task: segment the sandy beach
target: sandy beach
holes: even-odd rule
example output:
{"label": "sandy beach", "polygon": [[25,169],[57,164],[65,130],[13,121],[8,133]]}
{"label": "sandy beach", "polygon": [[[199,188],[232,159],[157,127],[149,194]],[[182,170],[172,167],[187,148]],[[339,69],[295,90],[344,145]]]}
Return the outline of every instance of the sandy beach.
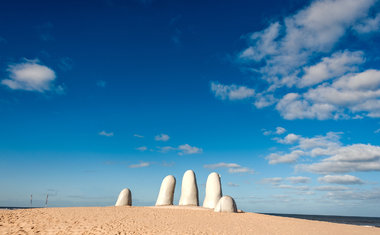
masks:
{"label": "sandy beach", "polygon": [[380,228],[358,226],[280,217],[253,213],[216,213],[207,209],[179,207],[103,207],[59,208],[28,209],[12,210],[0,210],[0,234],[319,234],[380,234]]}

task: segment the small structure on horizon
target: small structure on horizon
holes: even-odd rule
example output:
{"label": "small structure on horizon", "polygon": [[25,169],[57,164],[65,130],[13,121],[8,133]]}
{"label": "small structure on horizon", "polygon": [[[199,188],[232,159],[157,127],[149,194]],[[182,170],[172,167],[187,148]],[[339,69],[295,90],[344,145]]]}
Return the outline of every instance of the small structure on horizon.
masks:
{"label": "small structure on horizon", "polygon": [[47,194],[45,203],[45,207],[47,207],[48,203],[48,194]]}

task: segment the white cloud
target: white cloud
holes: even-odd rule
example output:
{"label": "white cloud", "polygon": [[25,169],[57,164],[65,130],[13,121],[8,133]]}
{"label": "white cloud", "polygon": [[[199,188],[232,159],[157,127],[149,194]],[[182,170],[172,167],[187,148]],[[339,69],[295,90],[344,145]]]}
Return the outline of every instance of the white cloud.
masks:
{"label": "white cloud", "polygon": [[280,177],[273,177],[271,178],[265,178],[261,180],[262,183],[277,184],[278,184],[284,180]]}
{"label": "white cloud", "polygon": [[303,68],[304,74],[298,83],[298,87],[304,87],[314,85],[333,78],[336,77],[341,76],[349,72],[353,72],[358,70],[357,65],[364,63],[364,56],[362,51],[357,51],[353,52],[347,51],[334,53],[331,57],[326,57],[322,58],[321,62],[315,65]]}
{"label": "white cloud", "polygon": [[296,166],[296,169],[306,171],[322,174],[337,173],[353,172],[358,171],[380,171],[380,147],[367,144],[354,144],[352,145],[344,146],[332,152],[329,157],[326,158],[319,162],[310,164],[303,164]]}
{"label": "white cloud", "polygon": [[325,185],[321,186],[318,186],[314,188],[315,190],[320,191],[342,191],[350,189],[348,187],[337,185],[339,186],[333,185],[335,186],[331,185]]}
{"label": "white cloud", "polygon": [[326,175],[318,178],[318,181],[323,183],[338,184],[345,184],[349,185],[356,184],[363,184],[364,182],[357,177],[350,175]]}
{"label": "white cloud", "polygon": [[272,131],[264,129],[262,129],[263,133],[263,135],[267,136],[272,134]]}
{"label": "white cloud", "polygon": [[263,76],[261,77],[276,87],[287,85],[285,86],[291,86],[295,84],[297,79],[297,74],[301,72],[300,68],[306,64],[315,54],[328,52],[345,34],[347,30],[359,20],[364,18],[373,4],[375,0],[325,0],[321,1],[313,1],[310,6],[300,11],[294,15],[286,17],[283,22],[277,22],[273,23],[265,30],[251,34],[248,38],[249,47],[242,51],[239,56],[243,63],[252,61],[256,62],[265,61],[265,65],[255,70]]}
{"label": "white cloud", "polygon": [[142,162],[138,164],[135,164],[129,165],[129,168],[140,168],[147,167],[151,165],[151,163],[147,162]]}
{"label": "white cloud", "polygon": [[257,94],[256,94],[254,103],[253,103],[256,108],[261,109],[272,105],[278,101],[272,94],[259,93]]}
{"label": "white cloud", "polygon": [[[263,108],[273,104],[282,117],[289,120],[298,119],[316,119],[320,120],[371,117],[380,117],[380,95],[379,76],[380,70],[370,69],[364,71],[362,65],[366,62],[364,51],[347,49],[338,51],[334,51],[336,45],[342,40],[346,40],[346,36],[353,29],[360,33],[366,33],[379,30],[380,24],[380,12],[373,17],[368,15],[376,1],[372,0],[314,0],[310,5],[294,14],[271,24],[264,30],[250,34],[246,37],[248,45],[239,55],[238,60],[242,66],[246,66],[245,70],[254,72],[256,77],[260,77],[267,83],[268,87],[262,91],[258,91],[253,95],[256,108]],[[227,89],[221,85],[221,94],[219,98],[227,99]],[[277,93],[282,97],[276,97]],[[278,93],[279,88],[283,88]]]}
{"label": "white cloud", "polygon": [[254,89],[249,88],[245,86],[229,85],[225,85],[215,82],[211,82],[211,91],[214,93],[215,97],[224,100],[228,99],[229,100],[239,100],[246,99],[252,97],[254,97],[255,92]]}
{"label": "white cloud", "polygon": [[280,135],[286,132],[287,130],[285,128],[281,127],[276,127],[276,129],[274,131],[270,130],[262,129],[263,135],[267,135],[266,136],[274,134],[279,135]]}
{"label": "white cloud", "polygon": [[137,150],[142,151],[142,152],[147,150],[147,147],[146,146],[143,146],[136,148]]}
{"label": "white cloud", "polygon": [[266,57],[266,56],[275,54],[277,50],[278,46],[275,42],[275,39],[279,36],[280,32],[279,33],[281,26],[279,22],[275,22],[266,29],[261,32],[257,32],[250,35],[249,40],[256,44],[253,46],[251,46],[240,53],[240,58],[244,60],[250,60],[259,61]]}
{"label": "white cloud", "polygon": [[291,152],[284,154],[277,153],[273,153],[267,156],[266,158],[269,162],[269,164],[289,163],[293,163],[296,162],[299,157],[305,155],[305,152],[300,150],[295,150]]}
{"label": "white cloud", "polygon": [[308,177],[298,176],[294,176],[296,177],[291,177],[285,178],[289,181],[295,184],[300,183],[309,183],[311,179]]}
{"label": "white cloud", "polygon": [[358,200],[356,201],[370,200],[378,202],[380,202],[380,188],[376,188],[374,189],[369,190],[351,191],[352,190],[340,191],[330,192],[326,195],[329,199],[340,200]]}
{"label": "white cloud", "polygon": [[286,132],[286,129],[282,127],[276,127],[276,134],[280,135]]}
{"label": "white cloud", "polygon": [[176,150],[176,148],[171,146],[164,146],[162,147],[157,147],[159,150],[159,152],[166,153],[171,151]]}
{"label": "white cloud", "polygon": [[237,168],[229,168],[228,171],[230,173],[248,173],[252,174],[255,172],[251,169],[246,167],[239,167]]}
{"label": "white cloud", "polygon": [[333,117],[332,112],[336,111],[336,107],[328,103],[316,104],[311,103],[306,100],[302,99],[302,96],[297,93],[288,93],[277,103],[276,108],[280,113],[282,117],[289,120],[300,119],[317,119],[322,120],[329,119]]}
{"label": "white cloud", "polygon": [[274,138],[272,138],[278,142],[278,143],[287,144],[292,144],[296,142],[300,139],[300,136],[292,133],[289,134],[282,139],[283,138],[277,138],[279,137]]}
{"label": "white cloud", "polygon": [[177,154],[181,155],[196,154],[202,153],[204,149],[192,146],[188,145],[190,144],[185,144],[183,145],[178,146],[178,150],[181,151]]}
{"label": "white cloud", "polygon": [[332,118],[337,119],[349,116],[344,112],[347,111],[353,114],[364,113],[372,117],[380,117],[380,70],[369,69],[359,73],[351,73],[338,78],[331,83],[325,83],[315,88],[310,89],[306,92],[302,94],[294,93],[289,93],[282,98],[278,103],[276,108],[284,118],[290,120],[295,119],[314,118],[322,120]]}
{"label": "white cloud", "polygon": [[[380,146],[374,146],[370,144],[355,144],[343,146],[340,140],[340,135],[343,133],[335,132],[329,132],[323,136],[319,135],[311,138],[299,136],[296,142],[292,143],[295,145],[289,148],[289,152],[279,152],[269,154],[266,158],[269,162],[269,164],[290,163],[296,162],[301,156],[306,157],[324,157],[321,161],[308,164],[300,164],[296,165],[296,170],[307,171],[320,174],[339,173],[362,171],[380,171]],[[285,140],[274,139],[278,142],[286,144]]]}
{"label": "white cloud", "polygon": [[308,191],[310,188],[307,186],[303,186],[287,185],[277,185],[276,187],[284,189],[298,190],[303,191]]}
{"label": "white cloud", "polygon": [[216,169],[217,168],[237,168],[241,166],[235,163],[229,163],[219,162],[221,163],[212,164],[204,165],[204,168]]}
{"label": "white cloud", "polygon": [[358,24],[354,25],[353,29],[357,31],[359,33],[369,33],[377,31],[380,29],[380,13],[378,13],[374,18],[370,18],[370,17],[364,19],[360,22]]}
{"label": "white cloud", "polygon": [[165,142],[169,140],[171,138],[166,134],[160,134],[156,136],[155,137],[156,142],[157,141],[161,141]]}
{"label": "white cloud", "polygon": [[71,58],[67,57],[62,57],[64,58],[61,58],[59,63],[58,66],[61,70],[66,71],[68,71],[72,69],[73,67],[73,60]]}
{"label": "white cloud", "polygon": [[230,187],[239,187],[239,185],[231,182],[229,182],[226,184]]}
{"label": "white cloud", "polygon": [[99,135],[103,136],[110,137],[114,136],[114,133],[112,132],[107,132],[103,130],[104,131],[99,132]]}
{"label": "white cloud", "polygon": [[211,164],[204,165],[204,168],[214,169],[221,168],[227,168],[229,173],[248,173],[252,174],[255,172],[251,169],[246,167],[244,167],[238,164],[234,163],[229,163],[219,162],[221,163]]}
{"label": "white cloud", "polygon": [[133,136],[139,138],[144,138],[144,136],[138,134],[134,134]]}
{"label": "white cloud", "polygon": [[7,86],[11,89],[16,90],[23,90],[40,92],[42,93],[48,91],[55,91],[59,93],[63,89],[62,86],[55,86],[54,83],[56,76],[55,72],[50,68],[46,66],[41,64],[38,60],[25,60],[24,62],[17,64],[9,65],[7,70],[9,73],[9,78],[2,80],[0,84]]}
{"label": "white cloud", "polygon": [[309,156],[313,157],[320,156],[325,156],[330,155],[336,152],[341,146],[339,139],[341,133],[333,132],[329,132],[324,136],[319,135],[311,138],[304,137],[291,133],[284,137],[283,139],[279,138],[272,138],[277,142],[283,144],[296,145],[292,147],[290,153],[284,153],[280,152],[274,153],[269,154],[266,158],[270,164],[289,163],[293,163],[297,161],[299,157],[304,156]]}
{"label": "white cloud", "polygon": [[196,154],[200,154],[204,151],[202,150],[204,149],[193,146],[188,145],[190,144],[185,144],[181,145],[177,146],[179,147],[165,146],[161,147],[157,147],[159,152],[166,153],[172,151],[177,151],[178,153],[178,155],[185,155]]}

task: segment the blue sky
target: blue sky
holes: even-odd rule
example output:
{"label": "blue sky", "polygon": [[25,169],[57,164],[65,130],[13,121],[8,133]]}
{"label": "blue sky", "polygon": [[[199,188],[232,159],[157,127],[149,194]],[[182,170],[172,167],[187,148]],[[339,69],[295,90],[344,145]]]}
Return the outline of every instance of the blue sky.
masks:
{"label": "blue sky", "polygon": [[373,0],[267,1],[124,1],[112,0],[51,2],[47,1],[15,1],[2,2],[0,14],[0,206],[28,206],[31,193],[36,206],[41,206],[49,193],[49,206],[104,206],[114,204],[121,189],[130,187],[134,205],[154,205],[162,178],[171,173],[177,178],[175,202],[179,199],[182,174],[188,169],[193,169],[197,176],[201,203],[204,197],[205,182],[209,173],[216,170],[222,177],[223,194],[233,196],[242,210],[261,212],[380,216],[377,206],[380,201],[380,56],[380,2]]}

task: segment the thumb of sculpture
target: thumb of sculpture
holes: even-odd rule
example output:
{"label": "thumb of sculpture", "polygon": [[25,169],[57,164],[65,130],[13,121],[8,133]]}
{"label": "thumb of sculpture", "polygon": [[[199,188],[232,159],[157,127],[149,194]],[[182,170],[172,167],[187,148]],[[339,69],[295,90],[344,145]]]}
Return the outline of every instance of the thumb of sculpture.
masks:
{"label": "thumb of sculpture", "polygon": [[236,213],[237,211],[237,207],[235,202],[233,198],[229,196],[223,196],[219,201],[216,206],[214,210],[214,212],[229,212]]}
{"label": "thumb of sculpture", "polygon": [[221,187],[220,176],[216,172],[212,172],[208,177],[207,179],[206,186],[205,198],[203,203],[203,207],[207,208],[214,209],[216,205],[222,196],[222,191]]}
{"label": "thumb of sculpture", "polygon": [[195,173],[191,170],[189,170],[185,172],[182,180],[181,193],[179,204],[180,205],[198,206],[199,204],[198,195],[198,191]]}
{"label": "thumb of sculpture", "polygon": [[174,176],[170,175],[169,175],[165,177],[162,182],[157,200],[155,205],[158,206],[169,205],[173,205],[173,200],[175,188],[176,180]]}
{"label": "thumb of sculpture", "polygon": [[129,188],[126,188],[122,190],[119,195],[116,203],[115,206],[131,206],[132,204],[132,197],[131,192]]}

